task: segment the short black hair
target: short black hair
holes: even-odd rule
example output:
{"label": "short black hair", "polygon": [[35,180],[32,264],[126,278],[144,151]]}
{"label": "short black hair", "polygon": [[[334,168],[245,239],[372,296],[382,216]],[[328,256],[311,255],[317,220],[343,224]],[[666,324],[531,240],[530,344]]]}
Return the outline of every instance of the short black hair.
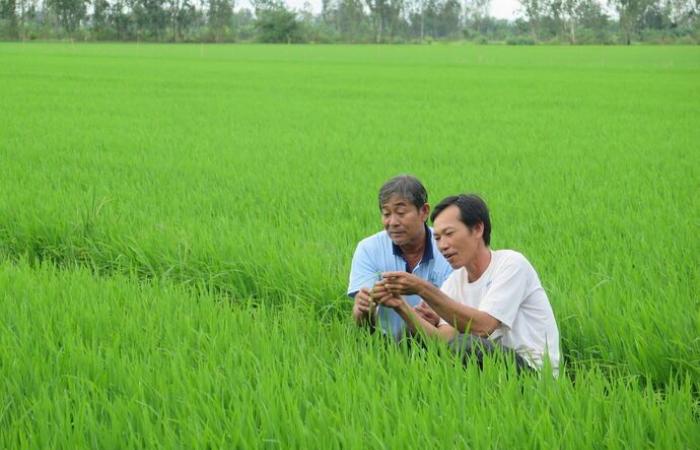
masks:
{"label": "short black hair", "polygon": [[458,194],[460,195],[446,197],[435,207],[431,215],[431,221],[434,222],[436,217],[448,207],[454,205],[458,207],[460,212],[460,221],[466,225],[470,230],[479,223],[482,223],[484,228],[483,233],[483,240],[486,245],[490,245],[491,224],[488,207],[482,198],[475,194]]}
{"label": "short black hair", "polygon": [[392,178],[383,184],[379,191],[378,199],[380,208],[395,195],[407,200],[419,209],[428,202],[428,195],[426,190],[422,183],[415,177],[410,175],[400,175]]}

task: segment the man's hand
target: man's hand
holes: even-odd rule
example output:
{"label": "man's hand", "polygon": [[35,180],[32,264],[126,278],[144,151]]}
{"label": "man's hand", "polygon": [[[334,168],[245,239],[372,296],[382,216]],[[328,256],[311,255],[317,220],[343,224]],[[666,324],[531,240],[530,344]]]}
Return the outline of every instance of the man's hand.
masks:
{"label": "man's hand", "polygon": [[387,289],[384,281],[379,281],[373,288],[371,292],[371,296],[373,300],[377,303],[389,308],[396,309],[402,307],[405,303],[404,299],[399,295],[395,294],[391,292]]}
{"label": "man's hand", "polygon": [[440,317],[432,309],[428,304],[423,301],[415,308],[415,312],[427,322],[436,327],[440,324]]}
{"label": "man's hand", "polygon": [[419,294],[426,281],[412,274],[405,272],[386,272],[382,274],[385,288],[392,293],[398,295],[408,295]]}
{"label": "man's hand", "polygon": [[361,288],[356,294],[354,300],[353,313],[353,317],[358,324],[362,324],[372,319],[370,316],[371,305],[370,292],[367,288]]}

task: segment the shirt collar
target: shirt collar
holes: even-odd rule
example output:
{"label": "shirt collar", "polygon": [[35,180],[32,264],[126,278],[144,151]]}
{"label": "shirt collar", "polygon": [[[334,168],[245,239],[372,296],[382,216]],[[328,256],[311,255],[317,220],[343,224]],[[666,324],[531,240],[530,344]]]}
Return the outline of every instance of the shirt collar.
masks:
{"label": "shirt collar", "polygon": [[[424,263],[434,258],[432,242],[432,233],[429,227],[424,223],[425,231],[425,241],[424,252],[420,262]],[[397,246],[392,240],[392,246],[393,254],[400,257],[405,258],[399,246]]]}

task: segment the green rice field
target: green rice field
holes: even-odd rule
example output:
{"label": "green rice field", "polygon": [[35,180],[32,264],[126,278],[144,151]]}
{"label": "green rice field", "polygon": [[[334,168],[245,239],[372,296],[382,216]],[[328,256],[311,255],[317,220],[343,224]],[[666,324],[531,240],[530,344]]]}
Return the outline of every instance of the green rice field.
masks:
{"label": "green rice field", "polygon": [[[0,43],[0,449],[62,448],[389,448],[697,448],[700,438],[700,48],[690,47],[322,46]],[[495,364],[465,368],[437,342],[424,348],[388,345],[381,337],[356,328],[350,318],[351,302],[345,295],[351,258],[357,241],[381,229],[376,193],[384,180],[401,173],[415,174],[427,185],[431,203],[458,192],[478,192],[489,202],[494,225],[492,247],[518,249],[534,264],[551,301],[562,337],[563,366],[559,378],[517,375]]]}

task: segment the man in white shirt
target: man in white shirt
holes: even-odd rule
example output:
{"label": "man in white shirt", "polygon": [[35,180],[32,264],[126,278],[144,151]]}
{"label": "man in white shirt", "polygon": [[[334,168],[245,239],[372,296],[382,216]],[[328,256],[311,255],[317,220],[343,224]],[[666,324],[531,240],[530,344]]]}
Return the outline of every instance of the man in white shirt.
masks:
{"label": "man in white shirt", "polygon": [[[446,198],[437,205],[431,217],[438,248],[454,270],[439,289],[410,274],[398,272],[383,273],[384,283],[373,290],[372,295],[376,301],[395,310],[411,328],[450,341],[454,350],[462,352],[467,360],[473,356],[481,366],[484,353],[512,353],[519,369],[527,367],[540,371],[548,358],[554,376],[558,376],[559,354],[559,332],[550,303],[534,269],[523,255],[511,250],[490,250],[491,223],[487,206],[479,196],[463,194]],[[442,319],[429,321],[407,308],[402,295],[418,294]]]}

